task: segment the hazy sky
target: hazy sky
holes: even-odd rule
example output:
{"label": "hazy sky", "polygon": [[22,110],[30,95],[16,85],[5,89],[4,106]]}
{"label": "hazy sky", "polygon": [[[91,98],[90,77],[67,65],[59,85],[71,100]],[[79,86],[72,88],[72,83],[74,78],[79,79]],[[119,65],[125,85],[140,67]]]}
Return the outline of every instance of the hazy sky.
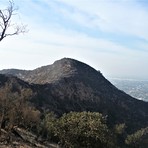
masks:
{"label": "hazy sky", "polygon": [[[120,77],[139,78],[148,79],[148,0],[14,0],[15,5],[19,8],[18,15],[13,18],[14,22],[22,22],[28,25],[29,32],[27,34],[5,38],[0,44],[0,69],[12,68],[29,69],[33,69],[45,65],[51,64],[56,60],[66,57],[73,58],[84,62],[101,71],[105,76]],[[4,8],[8,4],[6,0],[0,0],[0,8]]]}

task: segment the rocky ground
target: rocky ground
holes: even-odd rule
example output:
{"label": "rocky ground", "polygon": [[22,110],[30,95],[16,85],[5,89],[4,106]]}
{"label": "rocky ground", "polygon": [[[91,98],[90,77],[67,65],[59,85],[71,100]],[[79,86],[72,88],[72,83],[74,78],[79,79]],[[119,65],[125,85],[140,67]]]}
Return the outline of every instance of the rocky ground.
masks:
{"label": "rocky ground", "polygon": [[9,133],[3,129],[1,129],[0,142],[0,148],[61,148],[56,144],[50,143],[46,141],[43,142],[41,139],[39,140],[38,141],[36,135],[25,130],[17,127],[15,127],[14,126],[13,131],[9,132]]}

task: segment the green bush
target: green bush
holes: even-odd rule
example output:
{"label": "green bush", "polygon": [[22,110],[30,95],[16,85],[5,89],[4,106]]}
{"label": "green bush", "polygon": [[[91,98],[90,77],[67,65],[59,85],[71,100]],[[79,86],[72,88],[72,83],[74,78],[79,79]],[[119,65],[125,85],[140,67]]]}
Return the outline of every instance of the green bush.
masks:
{"label": "green bush", "polygon": [[109,148],[113,147],[113,140],[110,138],[112,137],[110,132],[106,124],[106,120],[102,115],[102,114],[94,112],[93,113],[89,112],[79,112],[81,113],[75,112],[71,112],[69,113],[64,115],[56,121],[56,123],[54,127],[54,134],[59,138],[60,142],[61,145],[68,148],[79,148],[77,147],[86,148],[96,148],[100,147],[105,148],[109,147]]}

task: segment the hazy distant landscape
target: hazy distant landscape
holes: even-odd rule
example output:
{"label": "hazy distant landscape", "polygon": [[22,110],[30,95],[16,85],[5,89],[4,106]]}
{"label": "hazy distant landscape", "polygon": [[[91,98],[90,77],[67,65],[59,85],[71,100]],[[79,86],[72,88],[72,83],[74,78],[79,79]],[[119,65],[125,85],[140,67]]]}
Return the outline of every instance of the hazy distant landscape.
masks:
{"label": "hazy distant landscape", "polygon": [[140,80],[128,79],[110,78],[110,81],[118,88],[124,91],[128,94],[140,100],[148,101],[148,81],[144,80]]}

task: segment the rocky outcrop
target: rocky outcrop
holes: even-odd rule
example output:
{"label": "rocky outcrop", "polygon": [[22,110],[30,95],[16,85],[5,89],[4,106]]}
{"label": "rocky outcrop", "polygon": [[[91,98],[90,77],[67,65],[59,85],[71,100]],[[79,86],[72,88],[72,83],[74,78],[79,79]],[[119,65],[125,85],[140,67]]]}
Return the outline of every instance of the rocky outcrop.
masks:
{"label": "rocky outcrop", "polygon": [[48,141],[44,142],[40,142],[43,141],[41,138],[40,141],[38,139],[36,135],[24,129],[16,127],[14,127],[11,132],[8,133],[8,132],[3,129],[1,130],[0,141],[0,148],[60,148],[60,146],[56,144],[47,142]]}

